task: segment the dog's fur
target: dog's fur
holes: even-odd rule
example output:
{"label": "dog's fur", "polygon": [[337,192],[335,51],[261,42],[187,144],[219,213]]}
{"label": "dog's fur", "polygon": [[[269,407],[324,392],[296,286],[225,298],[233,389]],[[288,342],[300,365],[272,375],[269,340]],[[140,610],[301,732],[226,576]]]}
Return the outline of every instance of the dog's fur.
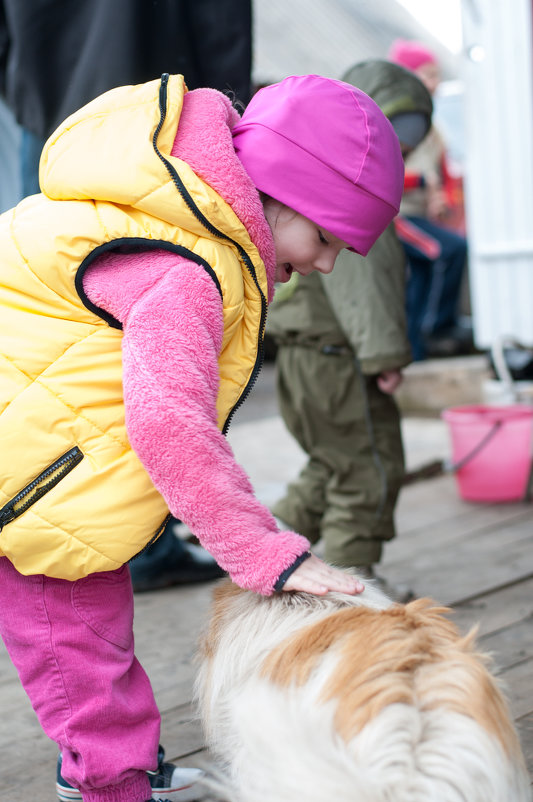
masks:
{"label": "dog's fur", "polygon": [[208,744],[221,761],[224,771],[223,796],[232,802],[526,802],[531,799],[530,785],[521,750],[504,698],[487,667],[487,657],[475,651],[473,632],[463,638],[441,609],[425,598],[403,605],[394,604],[369,582],[363,594],[353,597],[333,593],[321,598],[302,593],[280,593],[268,598],[244,591],[226,581],[216,589],[210,626],[201,649],[197,692]]}

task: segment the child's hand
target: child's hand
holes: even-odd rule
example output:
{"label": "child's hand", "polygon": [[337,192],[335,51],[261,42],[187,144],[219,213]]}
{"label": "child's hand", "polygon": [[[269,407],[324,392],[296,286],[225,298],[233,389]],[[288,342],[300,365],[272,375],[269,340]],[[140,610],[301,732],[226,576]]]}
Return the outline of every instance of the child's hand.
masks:
{"label": "child's hand", "polygon": [[377,384],[380,390],[385,393],[390,394],[394,392],[400,384],[403,378],[400,370],[394,369],[396,370],[383,371],[377,378]]}
{"label": "child's hand", "polygon": [[354,595],[364,591],[364,585],[357,578],[327,564],[314,555],[310,555],[289,577],[281,590],[286,591],[303,591],[317,595],[324,595],[330,591],[336,591]]}
{"label": "child's hand", "polygon": [[446,216],[448,209],[448,205],[445,194],[441,186],[430,189],[428,187],[427,204],[427,215],[430,220],[439,220]]}

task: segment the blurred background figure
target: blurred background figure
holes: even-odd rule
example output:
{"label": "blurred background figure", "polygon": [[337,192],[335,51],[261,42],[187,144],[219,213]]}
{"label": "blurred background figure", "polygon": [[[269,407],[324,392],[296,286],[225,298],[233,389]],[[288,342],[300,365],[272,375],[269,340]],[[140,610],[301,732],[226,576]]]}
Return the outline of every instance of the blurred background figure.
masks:
{"label": "blurred background figure", "polygon": [[[449,356],[470,352],[472,345],[471,326],[460,315],[459,309],[461,289],[466,266],[467,244],[463,235],[452,229],[452,208],[445,188],[452,181],[447,165],[445,143],[439,131],[433,125],[428,135],[406,160],[405,190],[397,225],[397,231],[405,248],[408,260],[407,303],[408,332],[415,361],[430,356]],[[435,54],[425,45],[416,41],[397,39],[392,44],[388,56],[391,61],[413,71],[433,96],[440,82],[440,68]]]}
{"label": "blurred background figure", "polygon": [[12,113],[3,100],[0,92],[0,213],[14,206],[21,198],[20,181],[20,171],[18,165],[18,156],[20,145],[20,130],[15,121]]}
{"label": "blurred background figure", "polygon": [[116,86],[141,83],[158,77],[164,72],[185,74],[188,88],[211,87],[227,93],[245,105],[250,97],[251,51],[251,0],[90,0],[2,0],[0,7],[0,89],[22,130],[21,163],[23,196],[38,192],[38,162],[45,140],[67,116],[103,92]]}
{"label": "blurred background figure", "polygon": [[[20,198],[40,191],[38,176],[40,154],[47,138],[67,116],[100,94],[116,86],[141,83],[159,77],[163,72],[184,74],[188,88],[211,87],[224,92],[243,110],[251,96],[251,0],[80,0],[0,0],[0,89],[6,100],[0,119],[3,152],[19,155],[17,160],[6,158],[1,173],[9,179],[9,205],[14,205]],[[134,589],[140,591],[219,578],[225,574],[205,549],[177,537],[179,522],[170,517],[163,534],[129,565]],[[13,126],[12,113],[20,127]],[[20,174],[16,175],[13,168],[18,165]],[[20,197],[13,197],[16,188]]]}
{"label": "blurred background figure", "polygon": [[[405,601],[411,596],[408,588],[391,587],[384,578],[375,576],[375,567],[382,557],[383,544],[395,536],[394,510],[404,475],[404,459],[399,411],[392,394],[401,381],[401,369],[411,361],[405,318],[405,254],[391,223],[365,258],[345,250],[338,256],[333,273],[293,277],[289,283],[280,287],[269,310],[267,332],[277,345],[277,388],[281,413],[287,427],[308,456],[308,463],[272,511],[285,525],[306,536],[313,544],[322,539],[325,559],[339,566],[361,568],[368,577],[375,577],[382,587],[398,600]],[[370,95],[389,118],[399,138],[404,158],[426,136],[431,124],[432,100],[426,88],[412,72],[384,60],[369,60],[351,68],[342,78]]]}

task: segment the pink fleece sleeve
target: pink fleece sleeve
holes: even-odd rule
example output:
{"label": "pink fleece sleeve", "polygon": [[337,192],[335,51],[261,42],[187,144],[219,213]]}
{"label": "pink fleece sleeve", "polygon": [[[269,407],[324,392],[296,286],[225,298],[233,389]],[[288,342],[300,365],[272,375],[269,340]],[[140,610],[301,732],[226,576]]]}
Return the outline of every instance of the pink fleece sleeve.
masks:
{"label": "pink fleece sleeve", "polygon": [[123,375],[126,424],[131,444],[174,515],[188,525],[204,545],[238,585],[267,595],[272,594],[277,578],[309,549],[308,540],[293,532],[280,532],[271,513],[256,498],[246,473],[237,463],[228,442],[216,427],[216,401],[218,390],[218,355],[223,334],[221,298],[214,282],[201,266],[165,252],[157,251],[137,254],[103,256],[84,276],[84,289],[92,301],[112,314],[123,323]]}

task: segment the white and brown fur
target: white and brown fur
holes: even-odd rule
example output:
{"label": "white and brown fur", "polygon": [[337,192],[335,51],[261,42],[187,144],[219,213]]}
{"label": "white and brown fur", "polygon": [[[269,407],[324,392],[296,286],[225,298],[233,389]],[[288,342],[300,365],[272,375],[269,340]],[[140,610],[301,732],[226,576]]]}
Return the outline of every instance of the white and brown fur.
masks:
{"label": "white and brown fur", "polygon": [[473,632],[463,638],[441,609],[425,598],[403,605],[395,604],[371,585],[360,596],[352,597],[333,593],[321,598],[302,593],[282,593],[266,598],[239,589],[228,581],[216,588],[210,625],[201,649],[197,693],[208,743],[224,769],[223,796],[232,802],[525,802],[531,799],[530,783],[521,751],[504,697],[488,668],[488,658],[476,651]]}

